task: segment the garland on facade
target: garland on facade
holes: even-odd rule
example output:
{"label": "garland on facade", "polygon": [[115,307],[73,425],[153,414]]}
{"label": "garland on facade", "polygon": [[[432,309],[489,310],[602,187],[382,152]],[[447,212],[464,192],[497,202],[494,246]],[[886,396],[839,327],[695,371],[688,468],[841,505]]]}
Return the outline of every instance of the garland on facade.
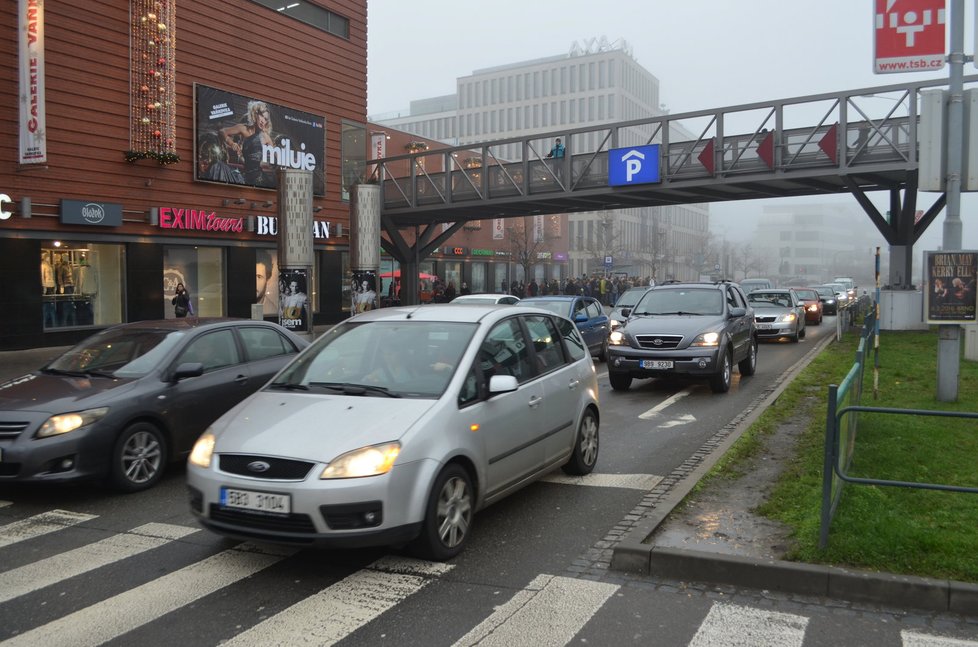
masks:
{"label": "garland on facade", "polygon": [[175,26],[176,0],[130,0],[130,31],[130,150],[124,152],[124,157],[130,164],[142,159],[153,159],[163,166],[181,161],[175,150],[176,128],[176,113]]}

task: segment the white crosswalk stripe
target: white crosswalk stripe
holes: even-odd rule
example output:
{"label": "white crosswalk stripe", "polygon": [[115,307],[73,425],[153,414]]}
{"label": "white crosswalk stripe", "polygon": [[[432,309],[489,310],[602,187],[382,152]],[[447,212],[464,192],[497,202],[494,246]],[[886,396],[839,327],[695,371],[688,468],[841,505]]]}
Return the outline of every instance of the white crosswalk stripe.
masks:
{"label": "white crosswalk stripe", "polygon": [[245,543],[125,592],[30,631],[17,635],[2,644],[7,647],[63,644],[64,636],[70,636],[72,645],[76,647],[94,646],[108,641],[181,607],[267,568],[297,551],[266,546],[260,547]]}
{"label": "white crosswalk stripe", "polygon": [[914,631],[905,630],[901,632],[902,643],[904,647],[978,647],[978,641],[965,640],[926,634]]}
{"label": "white crosswalk stripe", "polygon": [[497,608],[487,619],[455,643],[456,647],[475,645],[482,647],[510,647],[514,645],[532,645],[536,647],[558,647],[568,644],[580,630],[612,595],[619,589],[617,585],[564,577],[542,575],[537,577],[523,590],[506,603]]}
{"label": "white crosswalk stripe", "polygon": [[407,559],[384,558],[363,569],[244,632],[223,644],[233,647],[312,644],[323,647],[334,644],[393,607],[428,584],[433,576],[441,575],[451,570],[453,566]]}
{"label": "white crosswalk stripe", "polygon": [[61,510],[55,510],[40,514],[15,522],[0,527],[0,547],[6,546],[61,530],[67,527],[93,519],[98,516]]}
{"label": "white crosswalk stripe", "polygon": [[712,607],[689,645],[691,647],[715,647],[719,646],[732,647],[800,647],[804,640],[808,619],[802,616],[730,604],[715,603]]}
{"label": "white crosswalk stripe", "polygon": [[0,603],[126,558],[163,545],[171,541],[199,531],[198,529],[159,523],[151,523],[136,528],[127,533],[114,535],[103,540],[45,559],[0,574]]}

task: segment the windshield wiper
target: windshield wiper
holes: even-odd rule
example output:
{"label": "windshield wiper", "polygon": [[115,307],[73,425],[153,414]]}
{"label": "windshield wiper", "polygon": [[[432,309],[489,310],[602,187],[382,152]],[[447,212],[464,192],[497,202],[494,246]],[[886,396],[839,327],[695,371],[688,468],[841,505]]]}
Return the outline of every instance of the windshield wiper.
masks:
{"label": "windshield wiper", "polygon": [[102,377],[107,378],[113,378],[115,377],[114,373],[110,371],[94,370],[86,370],[85,373],[86,376]]}
{"label": "windshield wiper", "polygon": [[367,393],[380,394],[394,398],[398,398],[402,397],[400,393],[395,392],[385,387],[362,384],[335,382],[310,382],[310,385],[329,389],[339,391],[347,395],[363,395]]}
{"label": "windshield wiper", "polygon": [[269,384],[269,388],[273,388],[285,390],[296,390],[309,391],[309,387],[305,385],[299,383],[281,382],[274,382]]}
{"label": "windshield wiper", "polygon": [[663,312],[653,313],[656,315],[668,316],[669,315],[697,315],[701,313],[686,311],[671,311],[669,312]]}
{"label": "windshield wiper", "polygon": [[60,375],[76,377],[86,377],[86,373],[81,371],[70,371],[61,369],[51,368],[46,367],[40,370],[43,373],[56,375]]}

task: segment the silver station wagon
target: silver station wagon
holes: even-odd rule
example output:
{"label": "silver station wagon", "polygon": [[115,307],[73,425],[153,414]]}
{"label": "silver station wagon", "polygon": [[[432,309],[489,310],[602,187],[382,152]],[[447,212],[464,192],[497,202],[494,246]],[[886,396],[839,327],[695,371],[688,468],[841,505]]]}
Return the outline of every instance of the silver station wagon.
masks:
{"label": "silver station wagon", "polygon": [[599,439],[598,389],[593,361],[575,324],[563,316],[520,306],[446,304],[379,309],[353,317],[329,330],[262,389],[216,421],[199,439],[189,459],[188,478],[191,508],[205,527],[226,536],[288,544],[345,547],[408,544],[414,553],[426,559],[446,560],[461,552],[469,537],[475,512],[560,467],[570,475],[591,473],[597,460]]}

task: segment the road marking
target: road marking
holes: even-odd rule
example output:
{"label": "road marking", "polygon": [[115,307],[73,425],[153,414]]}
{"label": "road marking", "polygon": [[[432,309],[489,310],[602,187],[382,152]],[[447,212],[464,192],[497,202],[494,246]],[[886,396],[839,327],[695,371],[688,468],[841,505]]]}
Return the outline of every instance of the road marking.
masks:
{"label": "road marking", "polygon": [[532,645],[536,647],[562,647],[570,642],[579,631],[620,587],[616,585],[579,579],[546,575],[540,575],[503,605],[499,606],[488,618],[455,643],[456,647],[476,645],[483,647],[522,645]]}
{"label": "road marking", "polygon": [[12,505],[12,502],[3,500],[0,500],[0,508],[6,507]]}
{"label": "road marking", "polygon": [[103,566],[161,546],[195,532],[200,529],[157,523],[151,523],[133,529],[127,533],[112,536],[92,544],[80,547],[0,574],[0,603],[7,601]]}
{"label": "road marking", "polygon": [[295,549],[285,549],[244,543],[135,588],[11,638],[3,643],[4,647],[64,644],[67,636],[74,647],[99,645],[258,572],[297,552]]}
{"label": "road marking", "polygon": [[978,642],[941,636],[926,634],[908,630],[901,631],[902,644],[906,647],[973,647],[978,646]]}
{"label": "road marking", "polygon": [[809,619],[802,616],[730,604],[714,603],[688,647],[713,647],[719,645],[741,645],[755,647],[800,647],[804,641],[805,633]]}
{"label": "road marking", "polygon": [[638,417],[646,420],[654,418],[659,412],[685,397],[689,395],[692,391],[691,387],[687,387],[687,388],[676,393],[652,408],[641,414]]}
{"label": "road marking", "polygon": [[696,418],[691,414],[684,414],[671,420],[669,420],[658,426],[658,428],[669,428],[696,422]]}
{"label": "road marking", "polygon": [[570,476],[556,471],[540,479],[541,481],[559,484],[631,489],[647,491],[653,489],[664,477],[650,474],[625,474],[593,473],[583,476]]}
{"label": "road marking", "polygon": [[0,527],[0,547],[2,547],[41,536],[53,532],[93,519],[98,516],[61,510],[53,510],[15,522]]}
{"label": "road marking", "polygon": [[222,644],[233,647],[312,644],[321,646],[332,645],[348,636],[364,625],[392,608],[430,583],[433,577],[449,572],[454,566],[417,560],[384,558],[288,608]]}

